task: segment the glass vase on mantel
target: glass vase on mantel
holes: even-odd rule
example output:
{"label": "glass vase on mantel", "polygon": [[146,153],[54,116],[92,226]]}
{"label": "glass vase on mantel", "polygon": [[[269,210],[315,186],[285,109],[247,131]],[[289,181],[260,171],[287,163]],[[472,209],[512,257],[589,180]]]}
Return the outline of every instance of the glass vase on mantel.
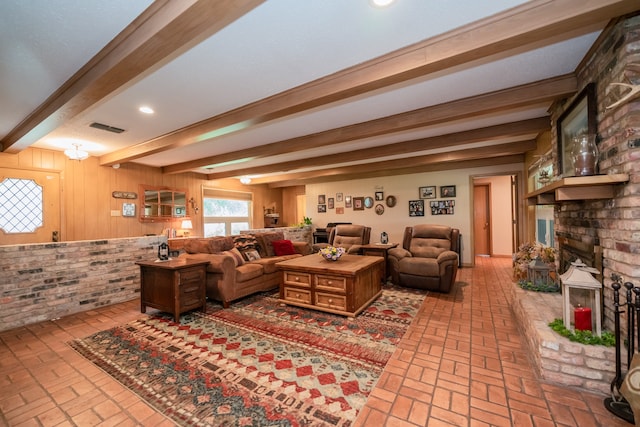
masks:
{"label": "glass vase on mantel", "polygon": [[597,173],[598,150],[597,148],[595,135],[581,134],[573,138],[572,156],[575,174],[575,176],[591,176]]}

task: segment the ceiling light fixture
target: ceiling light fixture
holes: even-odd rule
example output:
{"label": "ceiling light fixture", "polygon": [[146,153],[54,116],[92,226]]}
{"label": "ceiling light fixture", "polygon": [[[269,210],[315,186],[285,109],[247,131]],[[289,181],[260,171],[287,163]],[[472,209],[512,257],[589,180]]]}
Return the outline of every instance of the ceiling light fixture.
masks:
{"label": "ceiling light fixture", "polygon": [[396,0],[370,0],[370,2],[373,6],[378,7],[384,7],[388,6],[394,2]]}
{"label": "ceiling light fixture", "polygon": [[247,177],[241,177],[240,180],[241,183],[246,185],[250,183],[251,182],[251,178]]}
{"label": "ceiling light fixture", "polygon": [[145,106],[141,106],[139,109],[139,111],[145,114],[153,114],[154,112],[154,111],[151,107]]}
{"label": "ceiling light fixture", "polygon": [[80,145],[78,144],[72,144],[74,148],[70,148],[64,151],[64,153],[68,158],[72,160],[76,160],[80,161],[85,159],[89,156],[88,152],[81,150],[80,149]]}

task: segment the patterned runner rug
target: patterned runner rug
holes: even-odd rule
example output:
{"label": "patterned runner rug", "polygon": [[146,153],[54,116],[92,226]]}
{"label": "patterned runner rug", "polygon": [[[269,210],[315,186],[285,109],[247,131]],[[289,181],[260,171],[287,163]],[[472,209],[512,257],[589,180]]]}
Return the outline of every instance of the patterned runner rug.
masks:
{"label": "patterned runner rug", "polygon": [[425,292],[385,285],[382,296],[354,319],[285,305],[278,302],[276,293],[260,294],[232,304],[231,308],[223,310],[219,304],[209,304],[206,314],[195,311],[181,315],[180,323],[175,323],[170,315],[154,315],[68,343],[77,351],[179,425],[194,426],[350,426],[378,380],[383,369],[425,298]]}

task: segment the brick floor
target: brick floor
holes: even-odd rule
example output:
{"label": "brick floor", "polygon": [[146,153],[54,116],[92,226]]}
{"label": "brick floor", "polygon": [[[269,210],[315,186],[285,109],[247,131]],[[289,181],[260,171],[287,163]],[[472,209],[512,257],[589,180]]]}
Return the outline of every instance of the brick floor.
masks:
{"label": "brick floor", "polygon": [[[477,267],[460,269],[457,282],[450,294],[428,294],[418,315],[389,363],[354,426],[470,426],[593,426],[614,427],[631,425],[607,413],[603,405],[603,396],[586,391],[565,388],[543,382],[534,374],[525,346],[511,312],[505,290],[511,283],[511,260],[504,258],[476,258]],[[138,301],[131,301],[48,322],[43,322],[0,333],[0,426],[170,426],[174,424],[67,346],[65,342],[141,317]]]}

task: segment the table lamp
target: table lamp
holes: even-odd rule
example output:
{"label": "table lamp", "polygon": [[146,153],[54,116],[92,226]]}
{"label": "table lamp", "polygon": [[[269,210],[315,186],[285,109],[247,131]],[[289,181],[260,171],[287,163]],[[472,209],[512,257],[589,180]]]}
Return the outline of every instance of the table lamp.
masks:
{"label": "table lamp", "polygon": [[183,220],[181,226],[182,230],[183,228],[183,233],[184,237],[189,237],[190,232],[189,230],[193,229],[192,221],[190,220]]}

